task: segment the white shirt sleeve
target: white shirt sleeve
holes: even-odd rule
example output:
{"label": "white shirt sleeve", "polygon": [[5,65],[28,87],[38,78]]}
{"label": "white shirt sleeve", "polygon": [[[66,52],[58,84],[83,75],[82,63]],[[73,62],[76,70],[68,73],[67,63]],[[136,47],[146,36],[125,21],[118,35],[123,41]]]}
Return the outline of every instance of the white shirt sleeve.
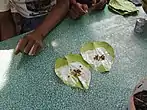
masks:
{"label": "white shirt sleeve", "polygon": [[9,0],[0,0],[0,12],[8,11],[10,9],[10,5]]}

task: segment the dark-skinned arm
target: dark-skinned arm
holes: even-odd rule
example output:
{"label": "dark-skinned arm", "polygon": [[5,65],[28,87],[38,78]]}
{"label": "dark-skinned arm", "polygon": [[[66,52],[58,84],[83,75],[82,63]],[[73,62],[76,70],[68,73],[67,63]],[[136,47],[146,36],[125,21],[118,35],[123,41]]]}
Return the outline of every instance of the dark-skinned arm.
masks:
{"label": "dark-skinned arm", "polygon": [[8,39],[12,37],[16,34],[16,29],[15,24],[13,20],[12,15],[10,11],[3,11],[5,12],[0,12],[0,41],[2,41]]}
{"label": "dark-skinned arm", "polygon": [[45,19],[40,26],[26,36],[20,40],[16,48],[16,52],[14,53],[18,54],[20,52],[25,53],[29,55],[36,55],[39,50],[41,49],[42,45],[42,43],[44,39],[47,35],[60,21],[64,19],[67,14],[67,13],[69,9],[69,0],[57,0],[57,3],[51,11],[46,17]]}

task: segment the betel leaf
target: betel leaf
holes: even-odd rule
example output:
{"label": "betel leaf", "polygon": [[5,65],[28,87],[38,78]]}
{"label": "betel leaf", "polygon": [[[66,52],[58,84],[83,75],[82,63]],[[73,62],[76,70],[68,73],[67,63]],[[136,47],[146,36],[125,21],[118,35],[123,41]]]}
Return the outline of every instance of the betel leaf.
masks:
{"label": "betel leaf", "polygon": [[70,54],[66,56],[64,57],[66,58],[59,58],[56,60],[55,69],[56,75],[67,85],[73,87],[77,87],[83,89],[88,89],[89,87],[90,82],[91,78],[91,73],[89,69],[90,66],[86,63],[80,55],[76,54]]}
{"label": "betel leaf", "polygon": [[121,15],[127,15],[137,13],[138,11],[135,5],[129,1],[127,0],[110,0],[109,5],[109,7],[108,5],[109,9]]}
{"label": "betel leaf", "polygon": [[89,64],[96,70],[101,72],[105,72],[110,71],[112,65],[114,61],[115,56],[114,51],[114,50],[108,43],[104,42],[89,42],[82,46],[81,50],[80,48],[81,54],[82,56],[85,61]]}

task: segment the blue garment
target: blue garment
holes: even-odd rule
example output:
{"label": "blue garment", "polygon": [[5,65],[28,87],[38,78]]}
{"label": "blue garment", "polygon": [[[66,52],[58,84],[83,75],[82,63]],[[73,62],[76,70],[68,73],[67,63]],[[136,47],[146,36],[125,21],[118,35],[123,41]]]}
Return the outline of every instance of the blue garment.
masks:
{"label": "blue garment", "polygon": [[42,17],[28,18],[22,17],[21,24],[21,33],[25,33],[31,31],[35,29],[42,23],[45,18],[45,16],[40,16]]}

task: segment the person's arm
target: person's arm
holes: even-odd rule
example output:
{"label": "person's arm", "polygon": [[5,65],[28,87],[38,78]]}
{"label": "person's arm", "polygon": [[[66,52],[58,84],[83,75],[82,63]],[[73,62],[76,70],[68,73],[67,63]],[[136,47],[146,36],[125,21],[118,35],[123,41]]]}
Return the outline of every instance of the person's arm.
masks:
{"label": "person's arm", "polygon": [[20,52],[25,52],[25,53],[30,55],[34,55],[39,51],[42,46],[42,42],[43,40],[50,31],[65,17],[69,9],[69,0],[57,0],[57,3],[52,10],[47,16],[41,25],[36,29],[32,32],[30,33],[25,37],[20,40],[16,48],[16,52],[14,53],[18,54]]}
{"label": "person's arm", "polygon": [[14,23],[10,9],[9,4],[10,3],[9,0],[0,0],[0,42],[1,40],[5,40],[9,38],[10,38],[16,34],[15,28],[16,30],[15,26],[15,23]]}
{"label": "person's arm", "polygon": [[14,36],[16,33],[15,23],[14,23],[11,12],[9,11],[5,11],[7,12],[0,12],[0,40],[2,41],[10,38]]}
{"label": "person's arm", "polygon": [[69,0],[57,0],[57,4],[47,17],[46,17],[44,21],[36,30],[43,38],[43,40],[45,36],[59,23],[66,15],[69,9]]}
{"label": "person's arm", "polygon": [[130,98],[130,110],[136,110],[134,103],[134,97],[132,95]]}

